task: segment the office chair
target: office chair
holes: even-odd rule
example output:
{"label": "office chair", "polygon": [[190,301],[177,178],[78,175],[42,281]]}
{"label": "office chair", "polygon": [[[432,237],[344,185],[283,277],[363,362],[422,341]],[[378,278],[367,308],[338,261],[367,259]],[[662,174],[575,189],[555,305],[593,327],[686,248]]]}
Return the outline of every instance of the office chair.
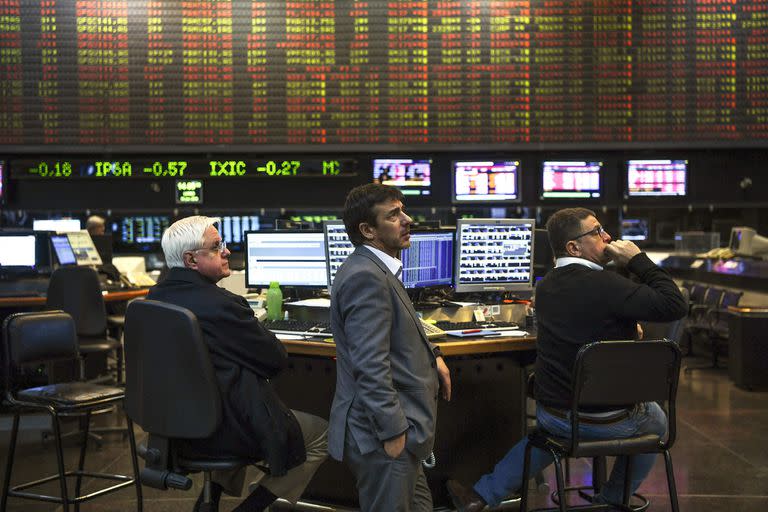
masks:
{"label": "office chair", "polygon": [[[77,355],[77,338],[74,321],[67,313],[60,311],[20,313],[9,316],[3,323],[3,357],[4,391],[3,403],[13,412],[13,421],[0,504],[0,510],[6,510],[8,497],[14,497],[62,504],[65,512],[69,512],[69,504],[74,504],[77,512],[81,503],[132,485],[136,488],[137,510],[142,511],[142,494],[138,476],[135,441],[132,424],[127,418],[133,476],[91,472],[84,469],[89,421],[92,413],[122,402],[125,393],[119,388],[81,382],[60,383],[25,389],[17,377],[21,372],[22,367],[47,361],[74,359]],[[42,412],[50,414],[54,433],[58,473],[38,480],[10,487],[20,416],[30,412]],[[74,413],[84,415],[85,421],[77,471],[65,471],[60,424],[60,417]],[[113,485],[81,494],[82,477],[118,481]],[[29,492],[30,488],[57,480],[60,486],[60,497]],[[70,495],[66,478],[76,476],[74,496]]]}
{"label": "office chair", "polygon": [[[687,339],[688,350],[686,355],[693,355],[693,348],[695,337],[706,331],[709,327],[709,311],[718,307],[723,296],[724,290],[716,287],[707,287],[701,296],[700,302],[693,302],[694,290],[691,291],[692,302],[686,322],[685,331],[685,335]],[[702,292],[696,291],[696,297]]]}
{"label": "office chair", "polygon": [[719,304],[715,307],[710,308],[706,311],[706,315],[702,322],[701,330],[706,337],[710,347],[711,353],[711,359],[710,364],[699,366],[686,366],[683,373],[689,373],[694,370],[717,369],[723,368],[718,363],[719,355],[722,353],[727,354],[729,335],[728,318],[731,314],[727,307],[737,305],[743,293],[739,291],[722,290]]}
{"label": "office chair", "polygon": [[204,458],[185,456],[180,446],[183,439],[203,439],[213,434],[221,421],[221,400],[213,368],[196,317],[188,309],[152,300],[132,302],[127,309],[124,335],[126,360],[126,393],[125,408],[127,415],[149,434],[146,448],[142,447],[139,454],[147,461],[139,476],[144,485],[163,490],[170,488],[186,490],[191,488],[192,482],[187,473],[204,472],[204,501],[202,510],[213,512],[210,500],[212,471],[233,469],[256,462],[236,457]]}
{"label": "office chair", "polygon": [[[577,356],[573,372],[574,393],[571,408],[571,438],[560,438],[538,428],[529,435],[525,453],[520,511],[527,511],[528,489],[531,449],[535,447],[551,453],[555,464],[558,508],[545,510],[567,511],[566,492],[585,489],[580,487],[566,489],[563,482],[561,459],[565,457],[597,457],[659,453],[664,456],[672,512],[679,511],[670,450],[676,438],[676,422],[675,403],[681,356],[677,345],[667,340],[631,341],[607,341],[592,343],[581,348]],[[579,410],[585,407],[616,407],[625,404],[660,401],[667,404],[668,428],[667,440],[653,434],[628,438],[599,440],[584,440],[579,433]],[[628,456],[622,510],[637,511],[646,509],[650,503],[645,497],[635,494],[642,502],[639,506],[630,507],[630,484],[631,461]],[[579,510],[603,510],[618,506],[614,504],[593,504],[578,507]]]}

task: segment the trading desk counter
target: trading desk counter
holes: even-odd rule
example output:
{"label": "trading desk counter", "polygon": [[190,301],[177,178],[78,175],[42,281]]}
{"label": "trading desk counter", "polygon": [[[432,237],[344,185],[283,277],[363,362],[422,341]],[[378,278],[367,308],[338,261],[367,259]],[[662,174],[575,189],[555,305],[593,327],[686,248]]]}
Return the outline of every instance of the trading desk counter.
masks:
{"label": "trading desk counter", "polygon": [[[0,308],[38,307],[46,305],[46,297],[43,295],[27,296],[29,295],[22,295],[18,296],[8,296],[0,297]],[[125,301],[140,297],[146,296],[149,290],[148,288],[142,288],[138,289],[130,289],[107,292],[103,294],[105,302]]]}
{"label": "trading desk counter", "polygon": [[[481,475],[491,469],[513,444],[523,437],[525,430],[525,389],[527,377],[525,367],[534,361],[535,335],[523,337],[457,338],[455,342],[450,338],[433,340],[442,350],[451,373],[453,395],[451,402],[439,401],[435,446],[436,468],[425,470],[436,508],[450,504],[443,484],[449,478],[457,478],[466,482],[473,482]],[[273,381],[280,395],[289,407],[328,418],[336,381],[335,348],[334,343],[294,340],[283,340],[290,356],[288,369]],[[345,465],[329,459],[318,471],[305,493],[306,498],[338,505],[357,506],[354,479]]]}

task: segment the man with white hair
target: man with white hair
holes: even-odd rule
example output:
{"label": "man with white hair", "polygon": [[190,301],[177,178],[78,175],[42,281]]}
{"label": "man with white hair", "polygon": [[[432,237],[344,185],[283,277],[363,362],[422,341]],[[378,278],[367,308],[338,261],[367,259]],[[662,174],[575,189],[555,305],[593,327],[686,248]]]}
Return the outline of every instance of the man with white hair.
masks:
{"label": "man with white hair", "polygon": [[[216,374],[222,401],[222,423],[210,438],[186,441],[185,448],[194,454],[215,456],[230,455],[269,463],[270,471],[235,510],[240,512],[265,510],[278,496],[295,503],[327,455],[327,422],[321,418],[287,408],[275,393],[269,381],[287,365],[287,352],[279,340],[256,319],[246,300],[216,285],[219,280],[230,275],[228,259],[230,253],[215,226],[219,219],[214,217],[192,216],[177,221],[164,232],[161,242],[169,272],[165,279],[149,291],[148,298],[174,304],[189,309],[197,316]],[[215,511],[222,491],[239,496],[245,483],[245,470],[213,473],[212,497]],[[195,511],[199,510],[202,500],[202,493],[195,506]]]}

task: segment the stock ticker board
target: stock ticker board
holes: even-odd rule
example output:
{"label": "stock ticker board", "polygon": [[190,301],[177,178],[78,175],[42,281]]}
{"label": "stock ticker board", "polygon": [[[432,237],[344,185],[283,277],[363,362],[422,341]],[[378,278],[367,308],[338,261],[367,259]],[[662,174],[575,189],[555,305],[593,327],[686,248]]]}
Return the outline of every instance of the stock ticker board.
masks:
{"label": "stock ticker board", "polygon": [[200,149],[242,146],[254,148],[278,145],[313,147],[449,147],[459,144],[480,148],[576,144],[583,146],[726,145],[765,145],[768,140],[768,3],[764,0],[461,0],[398,1],[376,0],[185,1],[117,0],[0,0],[0,149],[10,151],[44,147],[108,146],[117,148],[179,146]]}

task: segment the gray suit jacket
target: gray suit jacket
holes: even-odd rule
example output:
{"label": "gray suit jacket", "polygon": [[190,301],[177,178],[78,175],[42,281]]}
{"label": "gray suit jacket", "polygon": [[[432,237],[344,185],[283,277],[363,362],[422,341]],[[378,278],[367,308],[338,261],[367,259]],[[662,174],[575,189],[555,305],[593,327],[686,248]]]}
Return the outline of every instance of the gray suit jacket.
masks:
{"label": "gray suit jacket", "polygon": [[333,458],[342,461],[347,428],[363,455],[382,447],[384,441],[407,431],[406,449],[419,458],[426,458],[432,449],[435,432],[438,386],[434,346],[428,341],[411,302],[401,283],[377,256],[365,246],[358,246],[340,268],[333,283],[331,303],[331,325],[337,350],[337,383],[330,416],[329,451]]}

